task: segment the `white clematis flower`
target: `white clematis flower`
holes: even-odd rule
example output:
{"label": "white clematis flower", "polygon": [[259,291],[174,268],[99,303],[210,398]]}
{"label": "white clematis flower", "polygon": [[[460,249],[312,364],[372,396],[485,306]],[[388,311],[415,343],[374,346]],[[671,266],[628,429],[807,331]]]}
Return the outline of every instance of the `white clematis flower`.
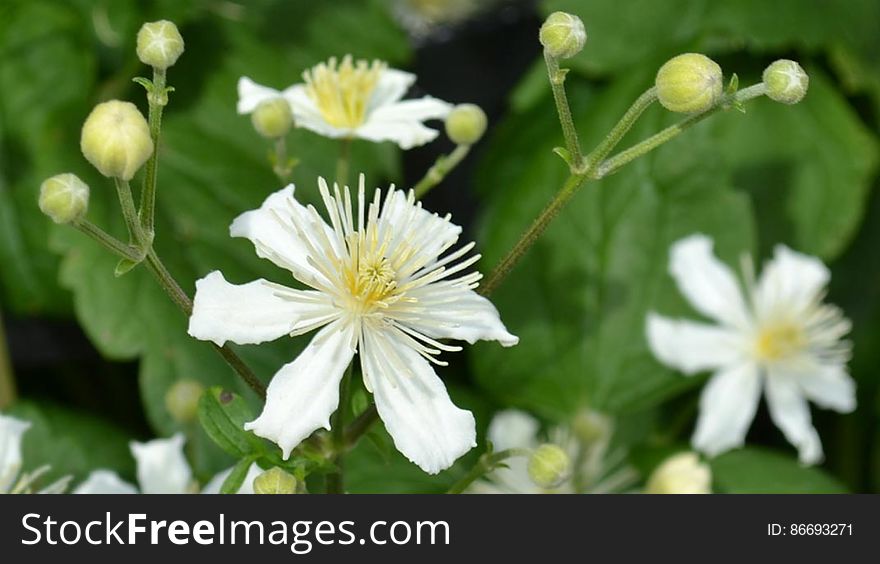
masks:
{"label": "white clematis flower", "polygon": [[663,363],[688,375],[708,370],[715,372],[702,392],[699,418],[693,440],[693,447],[711,456],[742,445],[764,389],[772,419],[798,451],[801,463],[812,464],[821,461],[823,454],[820,439],[812,424],[808,400],[839,412],[851,412],[856,406],[855,386],[847,371],[846,364],[850,356],[850,343],[840,340],[850,331],[850,324],[838,308],[821,303],[831,273],[818,259],[798,253],[780,245],[756,282],[747,270],[745,294],[731,270],[714,256],[712,240],[703,235],[693,235],[673,244],[670,254],[670,271],[680,290],[696,310],[715,321],[715,325],[685,320],[674,320],[652,313],[648,316],[646,329],[648,342],[655,356]]}
{"label": "white clematis flower", "polygon": [[[139,488],[122,480],[114,471],[102,469],[95,470],[78,486],[72,492],[76,494],[175,494],[198,493],[198,489],[183,451],[185,439],[181,433],[166,439],[156,439],[145,443],[131,442],[130,447],[136,462],[136,471]],[[232,469],[228,469],[216,476],[202,489],[201,493],[212,494],[220,493],[221,486]],[[262,472],[256,464],[252,464],[240,489],[237,494],[254,494],[252,484],[254,478]]]}
{"label": "white clematis flower", "polygon": [[678,453],[664,460],[650,475],[645,486],[644,494],[711,494],[712,478],[711,468],[700,460],[699,456],[693,452],[686,451]]}
{"label": "white clematis flower", "polygon": [[495,340],[508,347],[519,341],[505,329],[493,304],[475,292],[480,273],[458,274],[478,260],[479,255],[460,260],[474,247],[473,243],[446,254],[460,236],[461,228],[423,209],[413,196],[391,188],[383,199],[381,190],[376,190],[371,203],[366,200],[363,174],[355,202],[347,189],[332,194],[322,178],[318,182],[330,222],[326,223],[313,206],[304,206],[295,199],[292,185],[268,197],[262,207],[239,216],[230,227],[231,235],[251,239],[258,255],[287,270],[310,290],[291,289],[262,279],[242,285],[231,284],[216,270],[197,282],[189,334],[196,338],[222,343],[254,344],[320,329],[297,359],[281,368],[270,383],[264,411],[245,428],[279,444],[286,459],[294,448],[318,428],[330,428],[329,418],[339,404],[339,385],[357,350],[365,386],[373,394],[378,412],[399,451],[428,473],[437,473],[475,445],[475,422],[471,413],[454,406],[431,364],[446,365],[434,357],[442,351],[461,350],[438,340]]}
{"label": "white clematis flower", "polygon": [[[28,474],[20,475],[22,467],[22,441],[24,433],[31,427],[30,423],[11,416],[0,414],[0,494],[9,494],[32,493],[34,483],[49,470],[49,466],[44,466]],[[35,492],[43,494],[65,492],[71,478],[65,477]]]}
{"label": "white clematis flower", "polygon": [[429,96],[417,99],[401,100],[415,81],[416,75],[387,67],[383,62],[354,61],[347,54],[339,64],[335,57],[304,72],[304,83],[296,84],[281,91],[257,84],[248,77],[241,77],[238,84],[238,113],[243,114],[251,113],[263,102],[280,97],[286,99],[290,105],[296,125],[330,138],[359,138],[376,142],[391,141],[406,149],[425,144],[436,138],[439,132],[425,126],[423,122],[432,119],[443,119],[453,109],[451,104]]}

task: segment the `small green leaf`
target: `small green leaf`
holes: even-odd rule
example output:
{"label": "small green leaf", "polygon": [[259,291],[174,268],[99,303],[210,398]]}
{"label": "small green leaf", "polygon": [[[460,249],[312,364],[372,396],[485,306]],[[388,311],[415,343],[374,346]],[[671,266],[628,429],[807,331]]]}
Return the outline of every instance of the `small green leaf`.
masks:
{"label": "small green leaf", "polygon": [[234,467],[223,483],[220,490],[220,494],[235,494],[240,490],[246,476],[250,467],[254,462],[254,457],[247,457],[240,460]]}
{"label": "small green leaf", "polygon": [[136,77],[132,79],[132,81],[142,86],[146,89],[147,93],[152,93],[154,86],[152,81],[144,77]]}
{"label": "small green leaf", "polygon": [[119,277],[124,275],[130,271],[140,263],[138,262],[127,259],[121,259],[117,264],[114,270],[114,276]]}
{"label": "small green leaf", "polygon": [[203,394],[199,402],[199,419],[205,431],[212,440],[230,455],[240,458],[255,452],[261,452],[265,450],[262,442],[251,433],[244,431],[244,424],[253,419],[253,415],[249,407],[243,399],[236,394],[220,387],[213,387]]}

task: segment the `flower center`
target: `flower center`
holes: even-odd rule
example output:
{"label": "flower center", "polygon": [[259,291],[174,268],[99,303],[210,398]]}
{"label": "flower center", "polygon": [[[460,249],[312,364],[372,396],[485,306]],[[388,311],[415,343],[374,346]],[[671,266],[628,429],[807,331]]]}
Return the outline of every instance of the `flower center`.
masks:
{"label": "flower center", "polygon": [[779,360],[789,356],[803,348],[806,341],[804,332],[800,326],[789,321],[770,323],[761,328],[755,342],[755,350],[758,357],[763,360],[770,361]]}
{"label": "flower center", "polygon": [[305,72],[303,76],[306,84],[306,93],[315,103],[326,122],[335,127],[352,129],[364,124],[369,102],[381,74],[387,68],[383,62],[375,61],[371,64],[363,60],[353,62],[350,55],[346,55],[338,66],[336,58],[332,58],[326,63],[322,63]]}

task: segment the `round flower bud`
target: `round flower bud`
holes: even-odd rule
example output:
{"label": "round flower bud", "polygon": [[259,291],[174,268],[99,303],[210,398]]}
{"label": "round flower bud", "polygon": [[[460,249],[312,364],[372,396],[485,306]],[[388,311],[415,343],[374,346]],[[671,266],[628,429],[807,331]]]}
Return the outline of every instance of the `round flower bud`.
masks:
{"label": "round flower bud", "polygon": [[166,408],[173,420],[179,423],[189,423],[196,419],[198,411],[198,404],[201,396],[204,391],[203,385],[196,381],[192,380],[178,380],[167,391],[164,399]]}
{"label": "round flower bud", "polygon": [[89,187],[79,177],[71,173],[64,173],[46,179],[41,185],[38,203],[41,211],[56,223],[65,224],[80,218],[86,213],[89,199]]}
{"label": "round flower bud", "polygon": [[261,102],[254,110],[251,114],[252,123],[256,131],[265,138],[274,139],[282,137],[288,133],[293,124],[293,116],[289,103],[283,98],[278,97]]}
{"label": "round flower bud", "polygon": [[278,467],[274,467],[258,475],[253,482],[253,489],[256,494],[295,494],[297,487],[297,479],[289,473]]}
{"label": "round flower bud", "polygon": [[543,444],[534,451],[529,459],[527,468],[529,476],[534,483],[543,488],[550,489],[558,487],[569,478],[571,471],[571,462],[569,456],[562,448],[554,444]]}
{"label": "round flower bud", "polygon": [[767,96],[775,101],[787,104],[795,104],[801,101],[808,91],[809,77],[798,63],[792,60],[780,59],[771,64],[764,70],[762,78],[767,90]]}
{"label": "round flower bud", "polygon": [[702,54],[686,53],[675,57],[666,62],[658,71],[655,84],[659,101],[667,109],[674,112],[687,113],[703,112],[712,108],[722,98],[722,71],[719,65]]}
{"label": "round flower bud", "polygon": [[112,100],[97,105],[88,116],[82,128],[80,147],[84,156],[103,175],[129,181],[152,154],[154,149],[148,124],[143,116],[133,103]]}
{"label": "round flower bud", "polygon": [[485,113],[479,106],[472,104],[461,104],[454,107],[445,119],[445,125],[447,136],[455,143],[461,145],[471,145],[475,143],[482,137],[486,130],[488,121]]}
{"label": "round flower bud", "polygon": [[574,434],[581,442],[589,444],[607,440],[611,436],[612,424],[608,417],[595,411],[585,409],[579,412],[571,423],[571,427]]}
{"label": "round flower bud", "polygon": [[175,63],[184,50],[184,41],[173,21],[161,20],[143,24],[137,35],[137,45],[136,50],[138,58],[145,64],[158,69],[166,69]]}
{"label": "round flower bud", "polygon": [[553,57],[561,59],[566,59],[574,56],[583,49],[587,36],[583,22],[579,17],[565,12],[557,11],[548,16],[541,28],[539,34],[539,39],[545,50]]}
{"label": "round flower bud", "polygon": [[667,459],[653,471],[646,484],[645,493],[654,494],[711,494],[711,484],[712,478],[709,466],[701,462],[697,454],[690,452],[682,452]]}

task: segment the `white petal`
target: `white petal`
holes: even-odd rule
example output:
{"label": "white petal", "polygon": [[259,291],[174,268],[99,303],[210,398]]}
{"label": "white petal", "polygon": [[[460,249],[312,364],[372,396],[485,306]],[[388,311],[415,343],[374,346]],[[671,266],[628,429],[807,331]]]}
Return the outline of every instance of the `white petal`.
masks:
{"label": "white petal", "polygon": [[[201,490],[201,494],[220,494],[222,486],[226,479],[231,473],[234,468],[229,468],[215,475]],[[236,494],[254,494],[253,483],[254,479],[263,472],[256,463],[252,463],[249,467],[245,478]]]}
{"label": "white petal", "polygon": [[256,83],[248,77],[242,76],[238,82],[238,97],[237,110],[239,114],[246,114],[252,112],[260,103],[282,96],[279,91]]}
{"label": "white petal", "polygon": [[[294,196],[294,185],[289,185],[283,189],[270,195],[259,209],[248,211],[237,217],[230,226],[230,236],[248,238],[254,245],[258,256],[271,260],[275,264],[292,272],[297,279],[304,283],[312,286],[326,284],[326,278],[309,263],[309,251],[305,237],[314,240],[320,239],[321,235],[318,230],[323,229],[328,237],[335,238],[331,229],[323,221],[317,226],[313,224],[312,217],[306,207],[297,202]],[[298,232],[294,225],[300,225],[304,231]]]}
{"label": "white petal", "polygon": [[354,326],[343,320],[338,320],[324,327],[294,361],[282,367],[274,376],[267,390],[267,399],[263,411],[257,419],[244,425],[246,429],[281,446],[285,460],[298,444],[320,427],[330,429],[330,416],[336,410],[339,400],[339,386],[345,370],[350,363],[355,351],[352,345],[354,336]]}
{"label": "white petal", "polygon": [[852,412],[856,407],[856,390],[855,382],[847,373],[845,366],[839,365],[831,365],[829,366],[818,366],[813,370],[797,375],[797,381],[806,396],[820,407],[843,413]]}
{"label": "white petal", "polygon": [[698,311],[715,320],[734,327],[743,328],[749,325],[749,316],[739,284],[731,270],[714,256],[712,239],[698,233],[678,241],[671,247],[669,271],[675,280],[681,292]]}
{"label": "white petal", "polygon": [[533,448],[537,446],[537,436],[539,428],[539,422],[529,414],[515,409],[510,409],[498,413],[494,416],[487,430],[487,437],[493,444],[494,450],[499,451],[514,448]]}
{"label": "white petal", "polygon": [[501,321],[499,313],[490,301],[467,287],[454,285],[444,280],[410,291],[407,295],[417,300],[417,307],[402,307],[390,310],[388,314],[407,326],[431,338],[444,338],[462,340],[472,344],[479,340],[494,340],[507,347],[515,345],[519,342],[519,338],[509,332]]}
{"label": "white petal", "polygon": [[416,77],[414,74],[394,69],[386,69],[380,76],[378,81],[371,95],[370,101],[368,105],[368,112],[377,108],[394,103],[400,100],[409,89],[415,81]]}
{"label": "white petal", "polygon": [[22,458],[21,447],[23,434],[30,428],[31,423],[13,417],[0,414],[0,493],[7,492],[13,487],[22,465]]}
{"label": "white petal", "polygon": [[296,331],[299,321],[312,319],[316,316],[331,314],[335,311],[327,298],[318,292],[306,292],[290,289],[282,289],[262,279],[242,285],[229,284],[218,270],[196,282],[196,291],[188,331],[194,338],[211,341],[222,347],[227,340],[239,344],[256,344],[276,339]]}
{"label": "white petal", "polygon": [[185,440],[184,436],[179,433],[167,439],[157,439],[144,443],[132,442],[130,446],[133,455],[136,460],[138,483],[143,494],[183,494],[189,492],[192,481],[192,473],[183,451]]}
{"label": "white petal", "polygon": [[702,393],[700,403],[700,412],[695,432],[692,441],[695,448],[709,455],[713,456],[742,445],[759,403],[761,391],[760,380],[757,366],[749,363],[742,364],[720,371],[711,378]]}
{"label": "white petal", "polygon": [[785,374],[778,374],[771,371],[766,380],[767,401],[771,417],[775,424],[782,430],[788,441],[798,449],[800,462],[804,464],[814,464],[822,461],[823,453],[820,438],[812,425],[809,405],[798,386],[797,379]]}
{"label": "white petal", "polygon": [[351,137],[354,133],[350,128],[339,128],[329,124],[322,115],[318,107],[306,92],[305,84],[296,84],[285,90],[282,94],[289,104],[293,113],[295,125],[312,131],[320,135],[332,138]]}
{"label": "white petal", "polygon": [[71,492],[75,494],[138,494],[137,488],[121,479],[115,472],[108,470],[94,470],[86,479]]}
{"label": "white petal", "polygon": [[437,257],[457,241],[462,231],[461,227],[451,222],[449,217],[441,217],[437,214],[426,211],[405,192],[397,190],[388,196],[381,211],[378,230],[379,241],[387,236],[391,238],[388,248],[387,255],[392,255],[399,245],[405,244],[410,248],[417,248],[425,269],[430,269],[431,265],[436,262]]}
{"label": "white petal", "polygon": [[742,357],[741,337],[736,333],[725,328],[683,320],[670,319],[651,312],[647,316],[646,329],[647,341],[655,357],[667,366],[677,369],[689,375],[708,370],[712,370],[738,362]]}
{"label": "white petal", "polygon": [[421,123],[428,119],[439,119],[444,117],[451,111],[452,105],[437,99],[429,97],[420,99],[403,101],[378,108],[367,116],[366,122],[355,130],[355,136],[376,142],[387,141],[392,141],[396,143],[404,150],[427,143],[435,139],[440,132],[427,127]]}
{"label": "white petal", "polygon": [[455,406],[451,401],[444,385],[428,362],[416,352],[387,331],[372,327],[364,327],[361,351],[364,376],[370,382],[378,412],[394,442],[395,446],[401,453],[427,473],[434,474],[449,467],[462,455],[476,445],[475,421],[472,414]]}
{"label": "white petal", "polygon": [[782,245],[776,247],[773,259],[766,264],[756,287],[755,298],[758,311],[767,312],[781,307],[788,309],[802,309],[810,306],[827,284],[830,278],[830,272],[819,259],[795,252]]}

